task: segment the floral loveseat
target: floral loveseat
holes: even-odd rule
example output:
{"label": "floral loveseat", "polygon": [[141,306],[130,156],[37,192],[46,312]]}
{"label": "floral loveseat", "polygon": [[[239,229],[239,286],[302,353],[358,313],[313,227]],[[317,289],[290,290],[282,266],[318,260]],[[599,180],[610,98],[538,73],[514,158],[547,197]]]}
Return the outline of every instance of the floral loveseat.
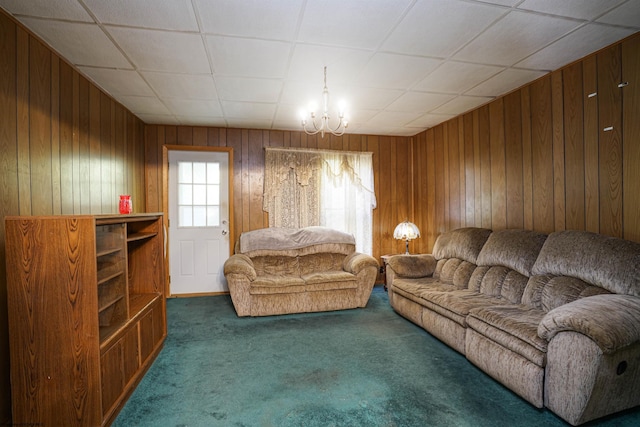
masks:
{"label": "floral loveseat", "polygon": [[537,407],[546,407],[571,424],[576,425],[640,404],[640,244],[581,231],[561,231],[547,235],[525,230],[509,230],[493,231],[476,228],[466,228],[446,232],[439,236],[430,255],[395,256],[389,259],[386,273],[390,302],[395,310],[463,354],[475,365]]}
{"label": "floral loveseat", "polygon": [[355,251],[355,238],[351,235],[323,227],[308,227],[302,229],[268,228],[242,233],[236,245],[235,252],[225,263],[224,270],[233,304],[238,316],[259,316],[347,309],[366,306],[377,276],[379,265],[373,257]]}

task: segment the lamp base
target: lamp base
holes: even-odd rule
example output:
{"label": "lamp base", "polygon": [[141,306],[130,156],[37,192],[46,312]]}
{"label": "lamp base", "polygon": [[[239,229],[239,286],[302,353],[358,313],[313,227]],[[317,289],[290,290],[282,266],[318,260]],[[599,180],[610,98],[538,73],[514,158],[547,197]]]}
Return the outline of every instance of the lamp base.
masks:
{"label": "lamp base", "polygon": [[406,250],[405,255],[410,255],[409,250],[409,239],[407,239],[406,242]]}

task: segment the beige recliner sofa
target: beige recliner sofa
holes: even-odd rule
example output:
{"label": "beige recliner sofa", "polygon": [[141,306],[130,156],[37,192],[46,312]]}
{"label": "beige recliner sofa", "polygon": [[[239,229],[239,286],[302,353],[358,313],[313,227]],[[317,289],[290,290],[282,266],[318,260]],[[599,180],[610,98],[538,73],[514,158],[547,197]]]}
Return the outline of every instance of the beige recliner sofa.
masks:
{"label": "beige recliner sofa", "polygon": [[259,316],[336,310],[365,307],[368,301],[378,273],[379,265],[375,258],[355,251],[355,240],[352,235],[323,227],[309,227],[301,229],[268,228],[242,233],[236,245],[235,252],[225,263],[224,270],[233,304],[238,316]]}
{"label": "beige recliner sofa", "polygon": [[523,230],[493,231],[475,228],[465,228],[447,232],[438,237],[431,255],[396,256],[389,259],[386,271],[390,302],[395,310],[466,356],[469,361],[537,407],[546,407],[571,424],[576,425],[640,404],[640,244],[582,231],[560,231],[549,235]]}

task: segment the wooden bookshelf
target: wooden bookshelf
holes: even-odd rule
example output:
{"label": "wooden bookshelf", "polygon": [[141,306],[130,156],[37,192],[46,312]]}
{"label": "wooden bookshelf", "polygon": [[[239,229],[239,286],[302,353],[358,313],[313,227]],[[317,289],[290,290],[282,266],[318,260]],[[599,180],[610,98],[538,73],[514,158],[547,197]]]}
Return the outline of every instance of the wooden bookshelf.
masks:
{"label": "wooden bookshelf", "polygon": [[131,393],[160,351],[166,335],[166,310],[162,214],[6,217],[6,245],[13,421],[17,425],[101,426],[111,424]]}

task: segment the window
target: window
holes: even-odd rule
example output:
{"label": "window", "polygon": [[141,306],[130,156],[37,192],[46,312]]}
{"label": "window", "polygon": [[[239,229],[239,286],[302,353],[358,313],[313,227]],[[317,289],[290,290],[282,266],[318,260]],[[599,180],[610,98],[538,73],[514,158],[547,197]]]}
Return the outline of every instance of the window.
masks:
{"label": "window", "polygon": [[213,227],[220,226],[220,166],[218,162],[191,162],[179,161],[178,166],[178,221],[179,227]]}
{"label": "window", "polygon": [[281,149],[268,147],[265,156],[264,208],[269,214],[269,226],[297,228],[316,225],[325,226],[352,234],[356,240],[356,249],[360,252],[372,254],[373,215],[372,210],[376,205],[373,183],[372,153],[323,150]]}

